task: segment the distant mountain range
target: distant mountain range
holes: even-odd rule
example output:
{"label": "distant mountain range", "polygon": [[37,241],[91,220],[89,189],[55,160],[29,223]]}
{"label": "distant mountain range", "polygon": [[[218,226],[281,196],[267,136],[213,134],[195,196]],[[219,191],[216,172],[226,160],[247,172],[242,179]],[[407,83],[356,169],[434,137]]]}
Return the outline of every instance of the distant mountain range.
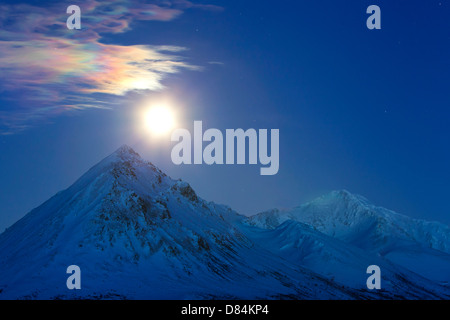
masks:
{"label": "distant mountain range", "polygon": [[[345,191],[336,191],[301,206],[288,210],[274,209],[248,218],[227,207],[200,199],[188,183],[170,178],[127,146],[123,146],[91,169],[66,190],[60,192],[24,217],[0,235],[0,299],[450,299],[450,228],[442,224],[413,219],[373,205],[364,198]],[[367,266],[376,264],[381,268],[382,287],[379,291],[366,288]],[[69,290],[66,286],[66,267],[77,264],[81,269],[81,290]]]}

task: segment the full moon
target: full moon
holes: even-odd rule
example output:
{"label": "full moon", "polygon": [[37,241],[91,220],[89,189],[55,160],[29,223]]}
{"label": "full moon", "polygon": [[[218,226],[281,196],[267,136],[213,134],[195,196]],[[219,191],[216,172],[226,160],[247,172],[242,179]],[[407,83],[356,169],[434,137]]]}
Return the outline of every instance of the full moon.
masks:
{"label": "full moon", "polygon": [[165,105],[155,105],[148,110],[145,116],[146,127],[155,135],[162,135],[167,133],[173,129],[175,125],[175,116],[173,110],[169,106]]}

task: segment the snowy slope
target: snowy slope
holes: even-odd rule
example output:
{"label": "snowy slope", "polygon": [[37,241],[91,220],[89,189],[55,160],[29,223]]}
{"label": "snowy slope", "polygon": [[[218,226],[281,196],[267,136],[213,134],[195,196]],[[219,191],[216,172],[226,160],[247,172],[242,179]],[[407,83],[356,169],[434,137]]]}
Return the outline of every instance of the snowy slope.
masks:
{"label": "snowy slope", "polygon": [[300,222],[308,225],[320,232],[373,255],[379,255],[401,266],[417,273],[429,279],[442,283],[449,283],[450,277],[450,228],[440,223],[414,219],[374,205],[362,196],[354,195],[345,190],[341,191],[334,191],[311,202],[293,209],[281,210],[276,209],[258,214],[247,220],[249,224],[266,229],[274,229],[286,221],[290,220]]}
{"label": "snowy slope", "polygon": [[365,272],[369,265],[378,265],[382,271],[382,290],[375,298],[383,298],[383,294],[393,294],[393,298],[412,299],[435,299],[433,292],[441,292],[443,296],[448,298],[449,288],[430,281],[426,278],[386,259],[378,255],[374,255],[342,241],[319,232],[310,226],[291,220],[287,220],[275,229],[263,229],[249,226],[246,235],[256,243],[261,243],[272,253],[300,266],[313,270],[337,284],[343,284],[362,291],[367,291],[366,282],[368,276]]}
{"label": "snowy slope", "polygon": [[[150,163],[143,160],[129,147],[124,146],[94,167],[70,187],[31,212],[0,236],[0,298],[106,297],[115,298],[201,298],[210,297],[249,298],[284,296],[312,298],[317,296],[347,298],[354,294],[351,289],[340,289],[330,293],[326,291],[327,281],[314,273],[291,264],[257,246],[235,227],[244,218],[227,207],[207,202],[199,198],[186,182],[172,180]],[[78,264],[82,271],[82,290],[77,292],[68,291],[65,285],[67,265]]]}
{"label": "snowy slope", "polygon": [[[409,271],[404,272],[386,259],[367,254],[344,238],[338,241],[332,237],[300,222],[288,221],[283,224],[277,223],[275,230],[269,230],[261,216],[250,220],[227,207],[202,200],[186,182],[171,179],[152,164],[145,161],[129,147],[123,146],[91,169],[70,187],[59,193],[37,208],[0,235],[0,299],[52,299],[56,298],[127,299],[194,299],[217,298],[232,299],[279,298],[308,299],[449,298],[449,289]],[[387,270],[383,275],[386,287],[379,292],[371,292],[364,287],[366,277],[365,268],[374,261]],[[80,266],[82,275],[82,290],[71,291],[66,288],[66,267],[74,264]],[[277,212],[277,221],[288,220]],[[397,259],[403,261],[409,257],[398,255]],[[262,224],[264,228],[252,226],[248,224]]]}

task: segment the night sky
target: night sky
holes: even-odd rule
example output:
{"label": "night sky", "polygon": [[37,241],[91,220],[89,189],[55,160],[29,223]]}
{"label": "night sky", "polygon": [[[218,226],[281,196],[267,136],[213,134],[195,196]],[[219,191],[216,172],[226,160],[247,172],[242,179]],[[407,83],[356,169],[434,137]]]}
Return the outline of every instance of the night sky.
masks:
{"label": "night sky", "polygon": [[[231,206],[240,213],[248,215],[276,207],[292,207],[334,190],[343,189],[365,196],[373,203],[412,217],[450,224],[450,2],[445,0],[409,1],[184,1],[62,1],[0,2],[0,232],[59,191],[68,187],[92,166],[122,145],[127,144],[172,177],[189,182],[202,198]],[[259,165],[173,165],[170,156],[172,145],[169,135],[156,138],[142,128],[141,110],[158,101],[168,101],[176,111],[179,127],[192,130],[194,120],[201,120],[205,129],[280,129],[280,170],[275,176],[260,176]],[[367,8],[371,3],[381,7],[381,31],[366,28]],[[68,30],[66,7],[74,3],[81,7],[81,30]]]}

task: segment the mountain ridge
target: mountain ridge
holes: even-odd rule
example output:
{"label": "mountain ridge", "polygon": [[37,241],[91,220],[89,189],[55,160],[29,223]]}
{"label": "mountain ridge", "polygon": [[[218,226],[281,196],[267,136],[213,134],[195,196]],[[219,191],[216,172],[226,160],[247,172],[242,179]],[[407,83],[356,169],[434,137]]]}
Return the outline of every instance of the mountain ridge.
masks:
{"label": "mountain ridge", "polygon": [[[399,268],[391,260],[367,255],[361,248],[341,240],[337,241],[328,234],[318,231],[313,226],[292,220],[271,230],[253,225],[251,220],[228,207],[201,199],[187,182],[172,179],[151,163],[142,159],[132,148],[124,145],[90,169],[68,188],[60,192],[22,218],[0,236],[0,299],[71,299],[75,298],[179,299],[203,299],[208,298],[237,299],[356,299],[423,298],[434,299],[450,296],[450,289],[438,281],[429,281],[420,274]],[[386,289],[376,292],[365,289],[365,269],[370,261],[378,261],[385,271]],[[65,268],[73,264],[79,265],[83,275],[83,289],[75,293],[65,287]],[[348,269],[359,275],[354,277],[343,269]],[[322,262],[330,267],[321,267]]]}
{"label": "mountain ridge", "polygon": [[[372,204],[363,196],[352,194],[346,190],[340,190],[331,192],[305,204],[289,209],[273,209],[259,213],[248,218],[248,223],[262,227],[271,229],[277,226],[286,220],[290,219],[308,224],[320,231],[338,238],[344,239],[349,235],[338,228],[344,225],[348,226],[352,224],[359,223],[369,224],[366,220],[375,220],[378,228],[390,228],[390,230],[400,224],[413,224],[438,230],[438,233],[446,235],[445,243],[440,243],[431,239],[429,245],[435,249],[450,253],[450,227],[439,222],[411,218],[407,216]],[[407,234],[405,236],[415,240],[415,235]],[[325,223],[332,219],[335,223]],[[405,230],[399,230],[400,234]],[[395,225],[386,225],[395,223]]]}

